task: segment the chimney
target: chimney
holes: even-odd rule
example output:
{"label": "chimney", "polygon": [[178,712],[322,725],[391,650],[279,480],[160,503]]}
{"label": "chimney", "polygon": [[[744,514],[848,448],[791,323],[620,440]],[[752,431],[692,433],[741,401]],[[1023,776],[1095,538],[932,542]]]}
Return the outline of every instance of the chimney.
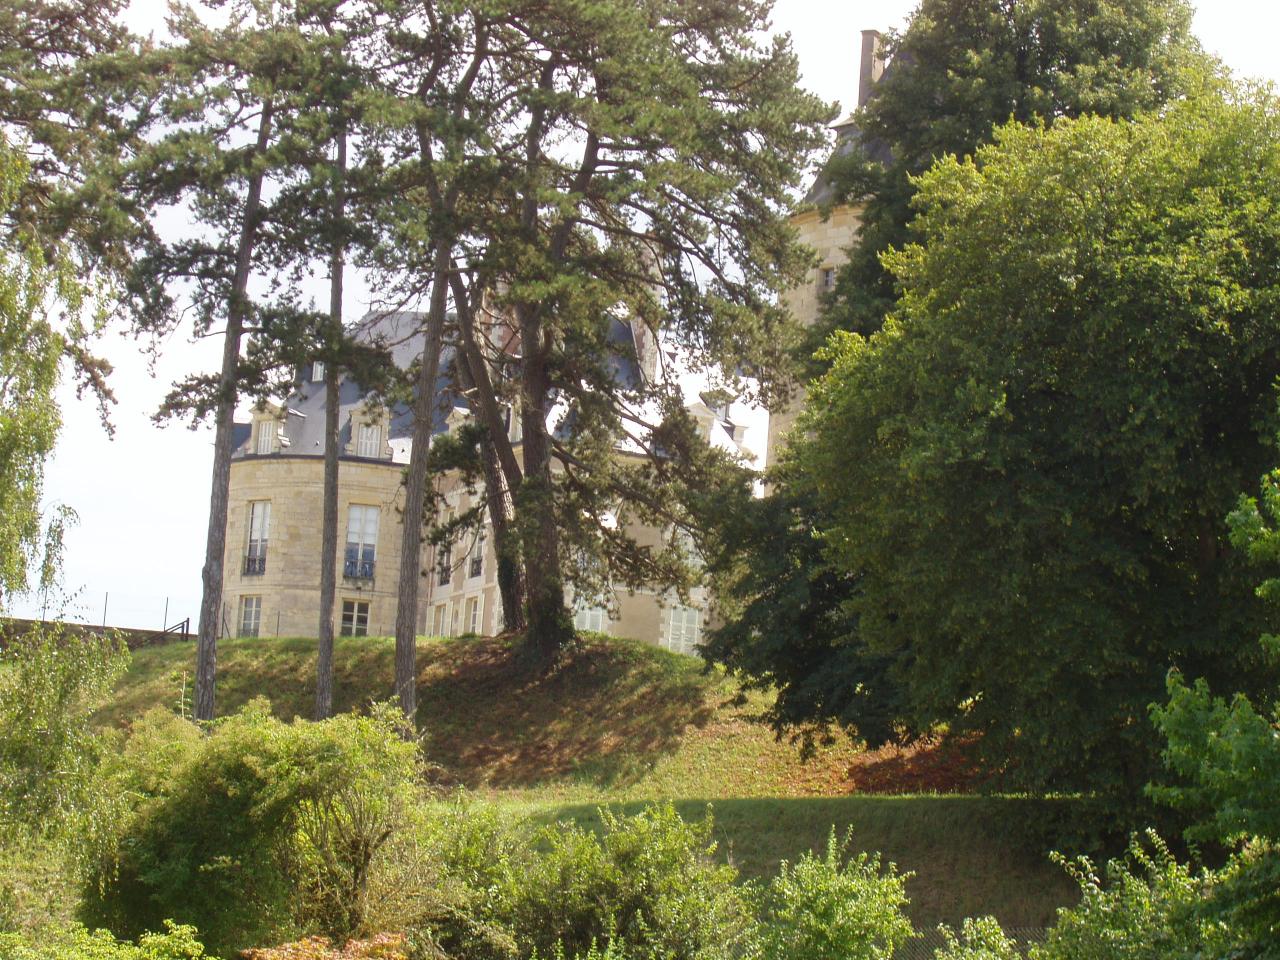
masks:
{"label": "chimney", "polygon": [[881,33],[875,30],[862,30],[862,40],[858,95],[858,107],[864,106],[869,99],[874,86],[880,79],[884,71],[883,40]]}

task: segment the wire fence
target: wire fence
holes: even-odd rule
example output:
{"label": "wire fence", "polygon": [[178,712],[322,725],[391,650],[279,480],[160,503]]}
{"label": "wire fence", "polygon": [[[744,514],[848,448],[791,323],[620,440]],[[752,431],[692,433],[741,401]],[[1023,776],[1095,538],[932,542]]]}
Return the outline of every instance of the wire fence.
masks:
{"label": "wire fence", "polygon": [[[934,960],[936,952],[946,947],[947,942],[941,931],[935,929],[922,931],[895,953],[895,960]],[[1046,928],[1028,927],[1004,928],[1004,934],[1016,943],[1021,953],[1025,956],[1030,947],[1044,942],[1047,934]]]}

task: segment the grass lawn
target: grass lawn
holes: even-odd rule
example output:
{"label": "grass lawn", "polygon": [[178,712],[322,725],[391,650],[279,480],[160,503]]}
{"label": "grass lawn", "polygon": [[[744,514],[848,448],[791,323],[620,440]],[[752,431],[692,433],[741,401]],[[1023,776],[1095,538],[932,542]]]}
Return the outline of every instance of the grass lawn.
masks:
{"label": "grass lawn", "polygon": [[[927,752],[869,754],[843,738],[803,763],[792,745],[777,740],[758,718],[767,701],[759,694],[738,703],[735,685],[699,661],[631,641],[586,638],[551,673],[533,674],[522,667],[504,642],[492,640],[420,640],[418,722],[439,782],[466,787],[542,824],[565,819],[594,825],[601,803],[636,810],[646,802],[671,799],[685,817],[700,817],[712,806],[721,850],[748,878],[769,875],[780,861],[825,844],[829,830],[852,827],[854,849],[881,851],[885,859],[917,874],[908,884],[913,921],[924,927],[990,912],[1010,926],[1045,926],[1057,907],[1073,899],[1073,887],[1045,857],[1022,849],[1008,830],[1011,821],[1035,815],[1032,801],[933,794],[877,795],[866,790],[890,787],[896,794],[936,782],[949,761]],[[314,639],[235,639],[219,643],[218,711],[225,714],[261,694],[282,718],[311,715],[314,684]],[[152,706],[175,708],[191,696],[194,644],[140,649],[99,722],[122,726]],[[338,638],[335,653],[335,708],[348,711],[391,696],[394,642],[384,638]]]}

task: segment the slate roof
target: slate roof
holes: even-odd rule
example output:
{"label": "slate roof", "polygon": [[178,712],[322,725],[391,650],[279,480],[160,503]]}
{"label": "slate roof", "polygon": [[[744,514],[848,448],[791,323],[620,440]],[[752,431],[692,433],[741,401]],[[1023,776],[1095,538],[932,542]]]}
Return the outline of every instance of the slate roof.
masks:
{"label": "slate roof", "polygon": [[[309,368],[300,372],[300,382],[283,403],[285,411],[283,435],[287,445],[283,452],[291,455],[324,456],[325,386],[323,381],[312,382]],[[383,345],[388,351],[393,364],[404,371],[420,354],[424,336],[420,328],[425,314],[412,312],[370,313],[355,325],[352,331],[359,340]],[[340,448],[351,442],[351,415],[358,412],[369,396],[369,391],[352,378],[344,376],[339,385]],[[437,408],[432,431],[438,433],[446,430],[446,419],[456,397],[452,381],[452,347],[447,347],[442,354],[436,392],[442,402]],[[407,440],[413,433],[413,411],[407,404],[396,404],[390,411],[389,441]],[[247,423],[236,423],[234,436],[237,441],[236,457],[249,455],[251,425]]]}
{"label": "slate roof", "polygon": [[[300,372],[300,382],[284,402],[283,453],[292,456],[324,456],[325,382],[311,380],[311,367]],[[393,364],[404,371],[419,357],[425,336],[420,327],[426,315],[418,312],[369,313],[351,329],[356,338],[365,342],[382,344],[388,351]],[[608,364],[613,375],[626,388],[635,389],[652,375],[652,354],[657,350],[646,327],[639,330],[621,318],[613,318],[607,336],[611,351]],[[448,431],[448,416],[455,406],[465,405],[453,386],[454,347],[447,344],[442,352],[436,390],[439,401],[434,414],[433,435]],[[349,376],[342,379],[339,386],[339,445],[342,450],[351,442],[352,417],[369,397],[369,391]],[[414,425],[413,408],[401,402],[390,409],[388,442],[392,445],[394,462],[406,462]],[[252,455],[251,423],[235,423],[236,459]],[[556,433],[562,434],[572,426],[563,422]]]}
{"label": "slate roof", "polygon": [[[805,205],[823,206],[834,202],[835,194],[828,176],[829,166],[835,158],[847,156],[858,150],[863,151],[872,160],[887,165],[892,161],[892,155],[887,144],[880,140],[865,141],[856,125],[856,113],[852,113],[831,127],[836,132],[836,140],[831,154],[818,173],[803,201]],[[901,67],[909,66],[912,61],[909,51],[887,63],[869,97],[874,97],[882,84],[889,80],[894,70],[895,63],[901,62]]]}

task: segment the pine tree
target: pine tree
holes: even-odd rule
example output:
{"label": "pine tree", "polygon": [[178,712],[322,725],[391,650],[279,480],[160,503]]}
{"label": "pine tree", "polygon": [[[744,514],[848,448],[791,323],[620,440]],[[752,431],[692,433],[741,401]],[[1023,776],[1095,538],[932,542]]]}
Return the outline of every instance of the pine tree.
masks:
{"label": "pine tree", "polygon": [[[526,590],[526,646],[540,660],[552,659],[572,632],[564,601],[566,581],[583,594],[601,590],[604,581],[687,583],[679,548],[644,552],[625,532],[631,522],[689,527],[692,496],[722,465],[697,438],[676,387],[661,377],[618,378],[614,321],[624,315],[651,345],[659,335],[702,367],[718,370],[740,395],[770,400],[795,332],[775,302],[776,292],[797,281],[808,262],[782,217],[807,155],[820,144],[828,108],[796,88],[796,62],[785,39],[761,45],[768,3],[648,4],[559,0],[549,3],[437,4],[430,31],[397,37],[425,53],[415,68],[434,82],[418,91],[423,119],[412,131],[419,149],[404,175],[420,178],[422,199],[396,227],[413,261],[401,261],[409,282],[432,297],[431,318],[443,318],[451,295],[461,355],[468,365],[474,406],[510,495]],[[519,452],[505,429],[508,409],[520,425]],[[430,54],[447,49],[447,81]]]}
{"label": "pine tree", "polygon": [[276,196],[264,187],[286,185],[315,155],[311,127],[319,83],[309,38],[292,11],[261,0],[239,0],[226,6],[227,25],[210,28],[193,8],[178,9],[170,23],[178,44],[154,54],[142,68],[165,67],[166,84],[160,104],[167,131],[134,163],[130,180],[139,201],[154,212],[179,206],[189,212],[193,230],[174,240],[155,235],[133,270],[134,311],[160,329],[175,323],[177,302],[185,299],[194,309],[198,334],[224,324],[222,363],[217,375],[197,374],[174,387],[158,418],[190,414],[196,421],[212,414],[215,425],[213,476],[198,639],[195,716],[206,721],[215,715],[216,641],[221,628],[223,569],[234,414],[240,396],[272,393],[281,355],[295,348],[308,320],[289,296],[275,297],[251,288],[254,272],[279,261],[282,245],[270,235],[271,227],[287,221],[292,211],[288,190]]}

